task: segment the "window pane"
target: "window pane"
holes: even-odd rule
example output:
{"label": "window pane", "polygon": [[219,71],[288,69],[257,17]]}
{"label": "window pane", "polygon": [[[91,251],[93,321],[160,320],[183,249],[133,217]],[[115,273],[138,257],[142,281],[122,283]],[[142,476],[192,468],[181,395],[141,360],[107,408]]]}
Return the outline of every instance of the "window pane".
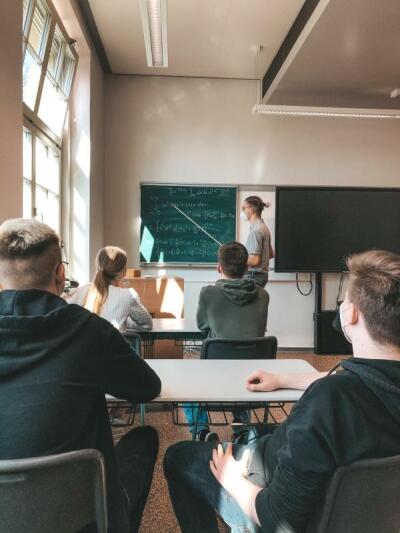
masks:
{"label": "window pane", "polygon": [[42,1],[38,1],[36,4],[33,15],[33,18],[29,35],[28,41],[34,51],[42,58],[44,53],[43,46],[48,23],[50,18],[50,14],[48,8]]}
{"label": "window pane", "polygon": [[32,182],[28,180],[24,179],[23,182],[23,218],[31,218],[32,216]]}
{"label": "window pane", "polygon": [[50,128],[57,136],[61,137],[63,127],[67,109],[67,102],[61,92],[46,75],[39,107],[38,115]]}
{"label": "window pane", "polygon": [[23,66],[23,102],[27,105],[33,110],[35,106],[36,97],[39,83],[40,79],[40,75],[41,67],[37,62],[33,55],[29,50],[29,47],[26,48]]}
{"label": "window pane", "polygon": [[23,30],[25,29],[26,21],[29,7],[31,0],[23,0]]}
{"label": "window pane", "polygon": [[40,185],[44,188],[49,190],[58,195],[60,186],[60,167],[58,154],[52,150],[36,137],[36,184]]}
{"label": "window pane", "polygon": [[75,59],[68,46],[65,53],[62,67],[60,85],[64,95],[67,99],[69,97],[74,70],[75,64]]}
{"label": "window pane", "polygon": [[23,177],[28,180],[32,180],[32,136],[30,132],[26,130],[23,130]]}
{"label": "window pane", "polygon": [[36,211],[37,213],[36,218],[52,227],[58,234],[60,230],[59,217],[59,196],[37,185],[35,189],[36,205]]}
{"label": "window pane", "polygon": [[50,53],[48,65],[48,70],[55,80],[57,79],[57,68],[62,48],[63,40],[60,31],[58,27],[56,27],[53,37]]}

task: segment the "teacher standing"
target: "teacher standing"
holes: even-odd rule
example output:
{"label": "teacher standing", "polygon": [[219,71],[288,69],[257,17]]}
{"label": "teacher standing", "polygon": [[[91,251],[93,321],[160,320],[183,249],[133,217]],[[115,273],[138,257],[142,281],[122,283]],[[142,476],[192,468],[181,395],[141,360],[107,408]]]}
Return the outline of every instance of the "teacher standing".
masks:
{"label": "teacher standing", "polygon": [[241,208],[240,216],[242,220],[246,220],[250,222],[250,231],[245,245],[249,254],[248,263],[248,270],[243,277],[246,279],[252,279],[258,285],[264,288],[268,282],[269,260],[275,256],[274,251],[271,245],[271,236],[268,228],[262,218],[262,212],[264,208],[270,206],[257,196],[249,196],[244,201]]}

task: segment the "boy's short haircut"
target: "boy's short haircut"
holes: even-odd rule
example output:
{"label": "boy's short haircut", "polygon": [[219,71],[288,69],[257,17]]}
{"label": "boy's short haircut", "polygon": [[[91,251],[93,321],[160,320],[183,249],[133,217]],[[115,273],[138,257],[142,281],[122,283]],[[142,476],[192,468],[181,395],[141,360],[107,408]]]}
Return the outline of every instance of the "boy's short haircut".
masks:
{"label": "boy's short haircut", "polygon": [[218,261],[224,274],[231,278],[241,278],[247,270],[248,253],[246,247],[240,243],[235,241],[224,244],[220,248],[218,254]]}
{"label": "boy's short haircut", "polygon": [[351,256],[346,260],[350,276],[347,292],[349,299],[361,312],[365,320],[367,328],[373,340],[381,344],[388,345],[400,346],[400,256],[386,251],[374,250]]}
{"label": "boy's short haircut", "polygon": [[28,288],[46,288],[51,281],[55,269],[62,261],[61,257],[60,240],[55,231],[45,224],[34,219],[8,219],[0,225],[0,282],[12,283],[13,287],[21,289]]}

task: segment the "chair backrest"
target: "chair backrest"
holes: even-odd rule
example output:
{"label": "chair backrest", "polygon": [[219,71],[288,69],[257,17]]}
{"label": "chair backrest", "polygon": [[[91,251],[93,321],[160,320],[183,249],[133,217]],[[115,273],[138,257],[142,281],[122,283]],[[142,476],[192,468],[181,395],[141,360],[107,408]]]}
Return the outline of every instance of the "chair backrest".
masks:
{"label": "chair backrest", "polygon": [[341,467],[335,472],[329,485],[320,511],[317,516],[308,527],[307,533],[396,533],[400,531],[400,456],[379,459],[372,459],[359,461],[347,467]]}
{"label": "chair backrest", "polygon": [[128,333],[124,334],[125,339],[126,339],[139,356],[141,356],[141,338],[139,334],[135,333],[131,332],[133,333]]}
{"label": "chair backrest", "polygon": [[277,350],[277,340],[275,336],[246,339],[226,339],[216,338],[206,339],[202,345],[201,358],[206,359],[275,359]]}
{"label": "chair backrest", "polygon": [[0,461],[0,533],[74,533],[90,523],[97,522],[97,533],[106,533],[108,524],[107,515],[105,477],[105,468],[102,454],[96,450],[88,449],[50,456],[29,459],[7,460]]}

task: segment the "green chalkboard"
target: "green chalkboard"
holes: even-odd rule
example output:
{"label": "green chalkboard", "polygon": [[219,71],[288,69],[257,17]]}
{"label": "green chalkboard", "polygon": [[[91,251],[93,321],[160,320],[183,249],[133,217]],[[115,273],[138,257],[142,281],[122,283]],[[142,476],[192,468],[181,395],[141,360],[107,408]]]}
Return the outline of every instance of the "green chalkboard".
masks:
{"label": "green chalkboard", "polygon": [[194,264],[216,263],[219,245],[184,216],[184,213],[222,244],[236,239],[236,204],[237,192],[236,187],[148,185],[141,184],[141,219],[140,242],[140,257],[141,263],[171,263]]}

